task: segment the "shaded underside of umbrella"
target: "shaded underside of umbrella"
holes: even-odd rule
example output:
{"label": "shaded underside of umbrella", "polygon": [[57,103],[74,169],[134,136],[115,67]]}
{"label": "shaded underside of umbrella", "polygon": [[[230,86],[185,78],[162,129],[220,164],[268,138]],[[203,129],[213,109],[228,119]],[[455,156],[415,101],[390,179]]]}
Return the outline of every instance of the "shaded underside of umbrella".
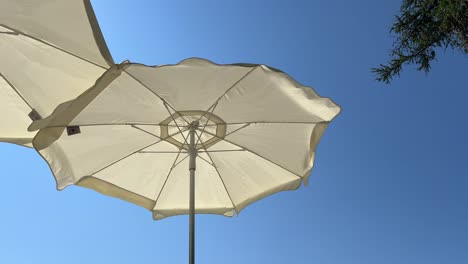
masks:
{"label": "shaded underside of umbrella", "polygon": [[282,72],[264,65],[242,64],[218,65],[206,60],[193,58],[177,64],[151,67],[139,64],[125,63],[111,67],[92,87],[76,99],[60,105],[51,116],[34,122],[29,129],[34,130],[41,129],[34,140],[34,146],[48,163],[56,179],[58,190],[73,184],[93,189],[104,194],[120,198],[144,207],[153,212],[154,219],[189,213],[189,130],[194,122],[200,123],[194,130],[195,139],[194,148],[198,151],[195,188],[195,212],[231,216],[253,202],[276,192],[295,189],[307,180],[313,165],[316,147],[326,127],[341,109],[329,99],[318,96],[311,87],[304,87]]}
{"label": "shaded underside of umbrella", "polygon": [[59,104],[74,98],[93,85],[97,79],[112,65],[113,61],[102,36],[89,0],[71,0],[63,1],[43,0],[39,1],[27,0],[0,0],[0,121],[1,125],[0,134],[0,141],[30,146],[35,133],[28,132],[27,127],[34,120],[50,115]]}

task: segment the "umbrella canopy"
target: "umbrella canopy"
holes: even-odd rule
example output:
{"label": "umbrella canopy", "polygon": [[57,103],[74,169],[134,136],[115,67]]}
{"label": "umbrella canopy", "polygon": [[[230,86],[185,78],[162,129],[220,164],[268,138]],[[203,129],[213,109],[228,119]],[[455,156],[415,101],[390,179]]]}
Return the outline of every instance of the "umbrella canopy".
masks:
{"label": "umbrella canopy", "polygon": [[28,125],[34,120],[50,115],[57,105],[74,98],[93,85],[97,79],[114,63],[104,41],[89,0],[68,0],[64,1],[48,0],[35,1],[31,0],[0,0],[0,121],[1,125],[0,134],[0,141],[2,141],[30,146],[35,134],[27,131]]}
{"label": "umbrella canopy", "polygon": [[[264,65],[242,64],[218,65],[203,59],[188,59],[178,64],[151,67],[139,64],[127,63],[113,66],[91,88],[74,100],[62,104],[47,118],[34,122],[29,129],[34,130],[41,129],[34,140],[34,146],[48,163],[56,179],[58,190],[73,184],[93,189],[104,194],[120,198],[152,210],[154,219],[189,213],[189,179],[188,175],[190,146],[197,150],[197,172],[195,186],[195,212],[217,214],[229,216],[239,212],[249,204],[276,192],[295,189],[308,179],[313,164],[316,147],[326,127],[341,109],[329,99],[318,96],[311,88],[302,86],[283,72]],[[192,130],[195,142],[189,143],[189,134]]]}

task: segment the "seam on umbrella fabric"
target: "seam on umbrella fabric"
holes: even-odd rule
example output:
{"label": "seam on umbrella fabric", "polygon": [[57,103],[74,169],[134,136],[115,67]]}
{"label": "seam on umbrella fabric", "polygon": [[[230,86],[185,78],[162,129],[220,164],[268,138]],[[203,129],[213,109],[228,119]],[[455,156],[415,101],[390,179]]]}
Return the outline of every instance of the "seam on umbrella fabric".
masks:
{"label": "seam on umbrella fabric", "polygon": [[252,72],[260,67],[261,66],[257,65],[250,70],[242,77],[232,85],[218,98],[212,103],[208,109],[210,109],[213,105],[218,103],[227,93],[235,87],[243,80],[252,73]]}

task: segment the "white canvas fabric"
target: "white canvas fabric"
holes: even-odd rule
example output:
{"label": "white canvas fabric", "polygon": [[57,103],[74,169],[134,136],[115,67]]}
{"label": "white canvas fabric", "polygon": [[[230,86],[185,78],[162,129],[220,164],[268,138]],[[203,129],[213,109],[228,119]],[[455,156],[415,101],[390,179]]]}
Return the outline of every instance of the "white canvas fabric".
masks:
{"label": "white canvas fabric", "polygon": [[51,116],[35,122],[28,128],[33,131],[40,129],[33,143],[35,147],[48,163],[56,179],[59,190],[73,184],[93,189],[104,194],[117,197],[144,207],[153,212],[154,219],[188,213],[189,207],[188,133],[190,124],[197,119],[200,124],[196,132],[196,147],[198,151],[195,190],[195,213],[207,213],[231,216],[257,200],[274,193],[298,188],[302,182],[306,183],[313,165],[316,147],[326,127],[341,109],[330,99],[318,96],[311,87],[304,87],[282,72],[264,65],[237,64],[218,65],[206,60],[193,58],[177,64],[152,67],[139,64],[127,63],[113,66],[88,90],[76,99],[60,105]]}
{"label": "white canvas fabric", "polygon": [[[0,0],[0,124],[0,141],[30,146],[35,133],[28,132],[27,128],[33,119],[49,116],[59,104],[74,98],[93,85],[97,79],[112,65],[113,61],[105,43],[95,17],[89,0],[64,0],[60,1],[50,0]],[[36,116],[32,118],[28,115],[34,110]]]}

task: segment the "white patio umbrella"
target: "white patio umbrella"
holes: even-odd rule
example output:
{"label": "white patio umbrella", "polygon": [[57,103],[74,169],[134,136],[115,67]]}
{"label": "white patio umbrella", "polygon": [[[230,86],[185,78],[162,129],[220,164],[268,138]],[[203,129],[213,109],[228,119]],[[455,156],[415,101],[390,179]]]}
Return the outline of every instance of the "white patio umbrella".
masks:
{"label": "white patio umbrella", "polygon": [[276,192],[297,189],[302,182],[306,182],[312,168],[317,144],[329,122],[339,113],[340,108],[329,99],[318,96],[311,88],[302,86],[281,71],[263,65],[243,64],[218,65],[203,59],[189,59],[178,64],[153,67],[130,63],[126,63],[114,66],[99,79],[94,86],[74,100],[60,105],[51,116],[33,123],[29,130],[41,129],[33,141],[34,146],[48,163],[56,179],[59,190],[73,184],[93,189],[104,194],[124,199],[152,211],[154,219],[190,213],[190,261],[194,262],[194,213],[220,214],[228,216],[238,213],[249,204]]}
{"label": "white patio umbrella", "polygon": [[0,124],[0,141],[30,146],[35,133],[27,132],[27,126],[34,120],[50,115],[59,104],[74,98],[93,85],[96,80],[114,63],[108,50],[98,25],[89,0],[0,0]]}

